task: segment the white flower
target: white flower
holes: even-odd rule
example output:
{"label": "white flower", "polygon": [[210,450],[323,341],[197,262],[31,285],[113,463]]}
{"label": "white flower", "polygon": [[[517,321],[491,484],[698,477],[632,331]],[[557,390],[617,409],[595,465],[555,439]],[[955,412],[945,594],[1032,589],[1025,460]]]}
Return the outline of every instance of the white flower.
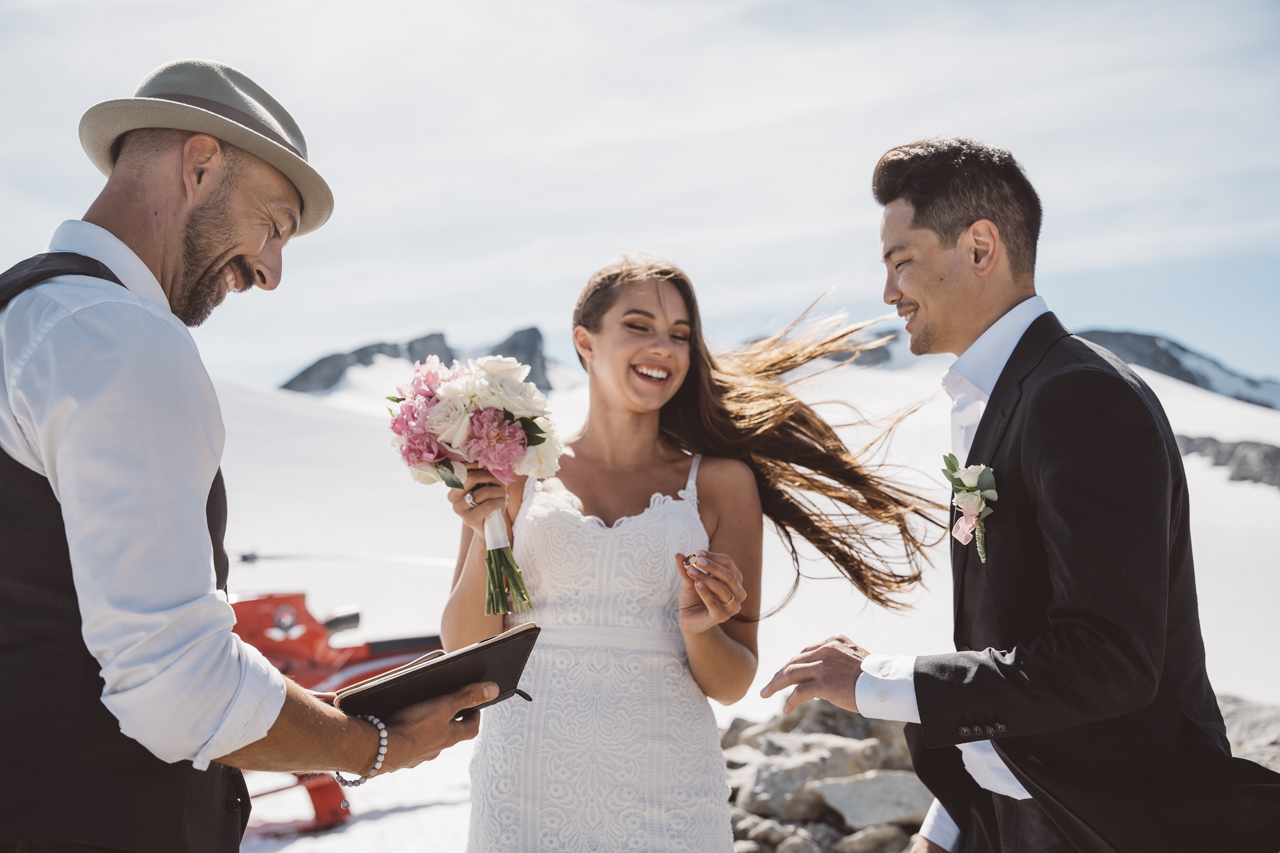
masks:
{"label": "white flower", "polygon": [[529,447],[514,469],[516,474],[532,476],[543,479],[553,476],[559,470],[559,460],[564,451],[563,445],[551,421],[546,418],[535,418],[535,423],[545,432],[545,440],[538,445]]}
{"label": "white flower", "polygon": [[417,465],[409,467],[410,474],[416,482],[428,485],[432,485],[441,481],[441,478],[437,472],[433,463],[426,465]]}
{"label": "white flower", "polygon": [[501,376],[518,383],[524,381],[531,368],[510,357],[494,356],[487,356],[469,362],[470,366],[473,371],[494,376]]}
{"label": "white flower", "polygon": [[[469,401],[462,397],[456,396],[442,397],[428,414],[427,429],[439,440],[457,451],[469,437],[470,413]],[[442,390],[452,384],[452,382],[441,386]]]}
{"label": "white flower", "polygon": [[538,417],[546,414],[546,400],[543,394],[532,384],[513,379],[507,376],[495,375],[486,377],[487,381],[478,391],[475,402],[478,407],[504,409],[516,417]]}
{"label": "white flower", "polygon": [[961,480],[966,488],[977,488],[980,476],[987,466],[980,464],[966,467],[958,471],[955,476]]}
{"label": "white flower", "polygon": [[985,500],[980,493],[973,492],[961,492],[956,494],[953,500],[954,505],[966,516],[972,516],[981,513],[985,505]]}

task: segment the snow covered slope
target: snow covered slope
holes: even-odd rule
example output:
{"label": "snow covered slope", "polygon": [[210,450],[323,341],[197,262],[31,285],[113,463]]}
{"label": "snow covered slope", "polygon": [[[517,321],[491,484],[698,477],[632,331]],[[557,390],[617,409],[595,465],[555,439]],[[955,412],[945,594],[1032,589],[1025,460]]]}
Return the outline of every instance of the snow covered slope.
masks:
{"label": "snow covered slope", "polygon": [[[228,436],[224,464],[230,497],[229,552],[301,557],[232,565],[232,591],[306,590],[317,613],[349,602],[364,605],[364,622],[348,641],[435,632],[449,585],[459,529],[441,489],[416,485],[405,473],[391,447],[382,397],[405,378],[409,365],[397,358],[350,373],[327,398],[219,383]],[[1228,481],[1228,472],[1195,455],[1184,460],[1190,484],[1202,622],[1215,689],[1280,704],[1280,634],[1273,609],[1280,598],[1280,567],[1269,532],[1280,511],[1280,488]],[[777,711],[779,700],[761,701],[755,692],[780,665],[805,644],[844,632],[873,651],[919,654],[951,649],[951,587],[945,547],[937,548],[914,610],[898,615],[871,608],[841,580],[806,580],[793,603],[760,626],[761,665],[756,685],[746,699],[729,709],[713,705],[722,723],[735,715],[760,718]],[[244,850],[461,850],[466,836],[467,745],[425,766],[375,781],[350,795],[358,819],[343,832],[289,842],[253,839]],[[898,429],[884,459],[940,501],[947,495],[933,472],[948,446],[947,401],[937,382],[951,359],[931,356],[894,370],[845,368],[811,377],[799,386],[806,399],[833,401],[823,409],[831,420],[848,420],[847,403],[867,415],[885,415],[926,400]],[[1177,433],[1280,444],[1280,412],[1233,400],[1142,368],[1138,369],[1162,400]],[[765,605],[776,603],[790,586],[792,570],[780,543],[771,534],[765,548]],[[553,409],[565,429],[572,430],[586,414],[586,387],[581,385],[550,393]],[[255,821],[299,818],[306,805],[292,794],[279,794],[256,807]],[[864,427],[847,432],[853,445],[870,441],[875,428]],[[815,560],[805,565],[806,574],[830,576],[832,570]]]}

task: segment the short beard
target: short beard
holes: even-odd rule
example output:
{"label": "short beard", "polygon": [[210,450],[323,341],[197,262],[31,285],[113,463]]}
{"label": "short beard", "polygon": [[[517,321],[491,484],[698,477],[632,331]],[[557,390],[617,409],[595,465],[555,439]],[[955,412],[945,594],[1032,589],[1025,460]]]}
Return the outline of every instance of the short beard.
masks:
{"label": "short beard", "polygon": [[252,282],[252,272],[242,255],[223,261],[227,252],[219,247],[234,244],[236,237],[235,225],[228,211],[229,187],[225,187],[202,206],[191,213],[184,228],[183,241],[182,289],[171,298],[171,310],[187,327],[196,327],[203,323],[218,304],[227,266],[234,265],[241,275],[241,282],[246,286]]}
{"label": "short beard", "polygon": [[909,348],[912,353],[917,356],[930,354],[934,353],[935,338],[927,327],[914,335],[909,335]]}

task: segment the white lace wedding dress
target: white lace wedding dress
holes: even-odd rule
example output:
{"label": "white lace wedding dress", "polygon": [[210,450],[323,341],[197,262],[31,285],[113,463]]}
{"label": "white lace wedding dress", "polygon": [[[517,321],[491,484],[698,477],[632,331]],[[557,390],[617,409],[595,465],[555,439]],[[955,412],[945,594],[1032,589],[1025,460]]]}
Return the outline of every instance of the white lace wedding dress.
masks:
{"label": "white lace wedding dress", "polygon": [[686,851],[728,853],[733,849],[725,767],[716,724],[707,699],[691,675],[678,625],[677,596],[680,585],[674,555],[709,547],[697,506],[696,479],[699,457],[693,458],[687,487],[675,498],[655,493],[643,514],[620,519],[610,528],[597,518],[583,516],[567,493],[546,491],[530,477],[514,527],[514,551],[536,610],[507,617],[507,627],[535,620],[543,629],[519,685],[534,699],[530,704],[516,697],[484,711],[471,769],[470,853],[524,853],[530,851]]}

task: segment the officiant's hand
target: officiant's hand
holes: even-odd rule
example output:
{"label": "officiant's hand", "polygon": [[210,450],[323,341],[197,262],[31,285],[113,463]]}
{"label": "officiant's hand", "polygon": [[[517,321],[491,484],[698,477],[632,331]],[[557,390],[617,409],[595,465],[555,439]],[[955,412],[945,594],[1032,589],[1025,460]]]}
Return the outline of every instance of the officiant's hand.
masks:
{"label": "officiant's hand", "polygon": [[[448,497],[456,514],[460,516],[466,525],[483,541],[483,531],[484,521],[493,511],[505,509],[507,502],[507,488],[488,470],[481,468],[469,468],[467,478],[463,489],[449,489]],[[471,498],[471,504],[466,501],[468,494]]]}
{"label": "officiant's hand", "polygon": [[471,709],[497,697],[499,689],[495,683],[484,682],[469,685],[452,694],[416,704],[404,709],[386,721],[388,741],[384,772],[415,766],[438,756],[443,750],[464,740],[474,739],[479,731],[480,711]]}
{"label": "officiant's hand", "polygon": [[687,633],[703,633],[728,620],[740,612],[748,594],[743,585],[743,576],[730,554],[700,551],[689,555],[676,553],[676,562],[683,584],[678,596],[680,630]]}
{"label": "officiant's hand", "polygon": [[761,697],[768,698],[789,685],[795,688],[787,698],[783,713],[789,713],[802,702],[810,699],[823,698],[844,709],[857,712],[855,689],[862,663],[869,653],[844,636],[834,636],[820,644],[808,647],[777,672],[773,678],[761,691]]}

